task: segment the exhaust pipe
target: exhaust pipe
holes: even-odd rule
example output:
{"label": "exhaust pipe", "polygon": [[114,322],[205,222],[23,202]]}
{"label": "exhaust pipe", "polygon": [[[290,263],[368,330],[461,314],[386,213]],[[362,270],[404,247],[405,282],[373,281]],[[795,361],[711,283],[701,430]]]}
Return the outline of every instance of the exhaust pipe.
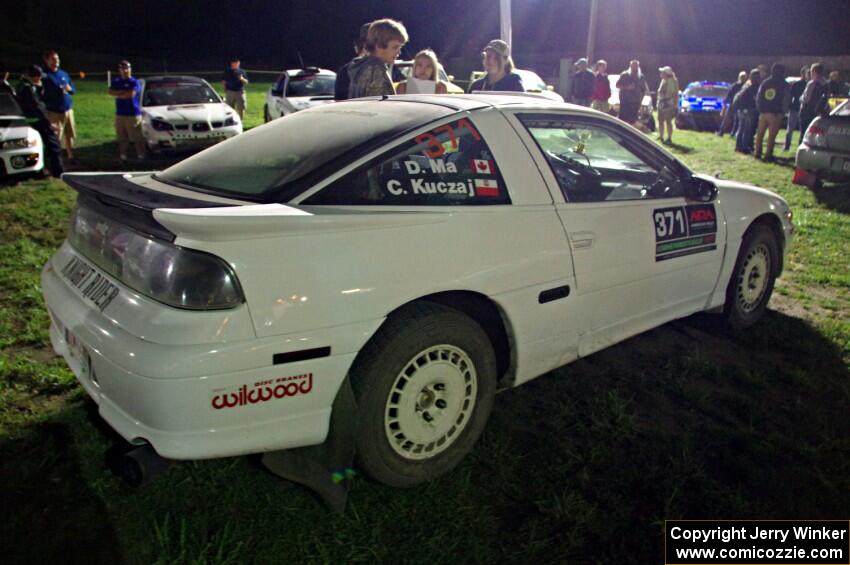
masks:
{"label": "exhaust pipe", "polygon": [[148,443],[139,447],[126,452],[113,459],[114,464],[110,466],[115,474],[119,476],[127,486],[137,488],[146,485],[165,472],[171,467],[173,461],[160,457]]}

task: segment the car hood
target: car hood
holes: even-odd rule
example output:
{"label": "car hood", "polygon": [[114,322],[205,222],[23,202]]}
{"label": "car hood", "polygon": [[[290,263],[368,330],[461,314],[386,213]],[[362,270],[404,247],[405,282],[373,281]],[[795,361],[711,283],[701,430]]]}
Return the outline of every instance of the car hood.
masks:
{"label": "car hood", "polygon": [[29,126],[24,118],[18,117],[0,116],[0,141],[24,138],[28,137]]}
{"label": "car hood", "polygon": [[145,114],[153,118],[169,121],[183,121],[196,122],[223,121],[227,115],[234,115],[233,110],[225,104],[221,103],[210,103],[206,104],[199,104],[168,106],[162,106],[144,107]]}
{"label": "car hood", "polygon": [[774,209],[788,208],[787,201],[780,195],[770,190],[753,185],[725,179],[720,179],[707,175],[699,174],[698,177],[708,180],[716,185],[718,189],[718,199],[720,202],[731,199],[737,200],[743,197],[752,200],[759,200],[767,203],[769,208]]}

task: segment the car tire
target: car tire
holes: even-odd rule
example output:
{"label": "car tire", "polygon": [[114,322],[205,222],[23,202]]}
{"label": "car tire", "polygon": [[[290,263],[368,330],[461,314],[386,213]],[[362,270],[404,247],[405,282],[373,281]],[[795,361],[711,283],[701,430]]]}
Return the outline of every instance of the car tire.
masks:
{"label": "car tire", "polygon": [[271,121],[271,119],[268,107],[267,103],[266,105],[265,103],[263,111],[264,119],[264,123],[267,123]]}
{"label": "car tire", "polygon": [[729,328],[734,332],[748,328],[757,322],[763,315],[771,296],[778,273],[780,257],[780,250],[775,236],[771,229],[765,225],[757,224],[748,231],[743,239],[733,272],[727,287],[724,315]]}
{"label": "car tire", "polygon": [[448,473],[467,455],[483,431],[492,408],[496,390],[496,362],[492,344],[479,324],[459,311],[429,302],[413,304],[390,316],[361,353],[351,371],[351,380],[358,406],[358,424],[356,444],[358,466],[376,481],[395,487],[410,487]]}

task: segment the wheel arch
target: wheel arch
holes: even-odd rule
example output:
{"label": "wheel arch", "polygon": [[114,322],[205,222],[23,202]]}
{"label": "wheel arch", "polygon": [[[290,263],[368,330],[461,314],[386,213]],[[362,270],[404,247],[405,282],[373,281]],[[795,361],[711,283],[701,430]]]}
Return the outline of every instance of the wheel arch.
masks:
{"label": "wheel arch", "polygon": [[743,235],[742,240],[758,226],[764,226],[770,229],[776,239],[780,252],[779,254],[776,274],[777,278],[783,272],[784,266],[784,252],[786,243],[783,229],[781,221],[777,215],[770,212],[766,212],[755,218],[750,224]]}
{"label": "wheel arch", "polygon": [[[493,348],[497,365],[497,384],[499,389],[508,388],[512,385],[516,372],[515,340],[510,321],[503,309],[491,298],[479,292],[463,290],[443,291],[422,296],[408,301],[389,312],[384,322],[373,335],[372,339],[388,321],[414,305],[424,302],[428,302],[454,309],[468,316],[478,323],[487,335]],[[353,363],[358,363],[360,353]],[[363,346],[361,353],[367,347]]]}

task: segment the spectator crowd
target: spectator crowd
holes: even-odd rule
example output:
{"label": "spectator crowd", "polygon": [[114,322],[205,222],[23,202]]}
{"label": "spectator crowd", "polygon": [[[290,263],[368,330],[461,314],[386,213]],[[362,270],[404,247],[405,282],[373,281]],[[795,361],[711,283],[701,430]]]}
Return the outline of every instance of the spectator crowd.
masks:
{"label": "spectator crowd", "polygon": [[[817,63],[801,68],[797,79],[786,79],[786,66],[777,63],[769,70],[763,65],[750,71],[741,71],[725,98],[717,132],[720,137],[729,132],[735,140],[735,151],[773,161],[778,131],[785,127],[784,149],[789,151],[796,130],[801,138],[811,122],[828,112],[828,99],[832,96],[847,96],[848,88],[835,69],[827,77],[823,63]],[[354,45],[355,57],[338,70],[333,98],[337,101],[360,97],[399,94],[444,94],[448,90],[437,54],[432,49],[423,49],[414,56],[409,76],[395,83],[391,71],[409,37],[402,22],[385,18],[362,25]],[[54,176],[62,175],[66,163],[76,164],[74,150],[77,133],[74,112],[75,87],[69,74],[60,68],[60,55],[53,49],[43,54],[44,67],[36,65],[27,68],[15,90],[3,79],[0,86],[15,95],[29,123],[42,137],[47,165]],[[609,113],[645,132],[655,129],[647,96],[652,93],[638,60],[632,60],[624,71],[609,78],[607,61],[599,59],[591,68],[587,59],[581,58],[576,62],[567,99],[572,103]],[[107,94],[115,99],[115,130],[120,160],[126,161],[131,143],[138,159],[145,159],[145,143],[142,133],[141,82],[133,76],[130,62],[123,60],[118,63],[118,73],[111,78]],[[483,75],[468,86],[467,92],[522,92],[526,90],[512,58],[511,47],[506,41],[495,39],[485,45],[481,53]],[[660,81],[655,93],[659,142],[671,144],[681,93],[677,75],[669,65],[659,68]],[[225,101],[243,119],[247,107],[246,86],[250,83],[238,57],[231,58],[221,78]]]}

